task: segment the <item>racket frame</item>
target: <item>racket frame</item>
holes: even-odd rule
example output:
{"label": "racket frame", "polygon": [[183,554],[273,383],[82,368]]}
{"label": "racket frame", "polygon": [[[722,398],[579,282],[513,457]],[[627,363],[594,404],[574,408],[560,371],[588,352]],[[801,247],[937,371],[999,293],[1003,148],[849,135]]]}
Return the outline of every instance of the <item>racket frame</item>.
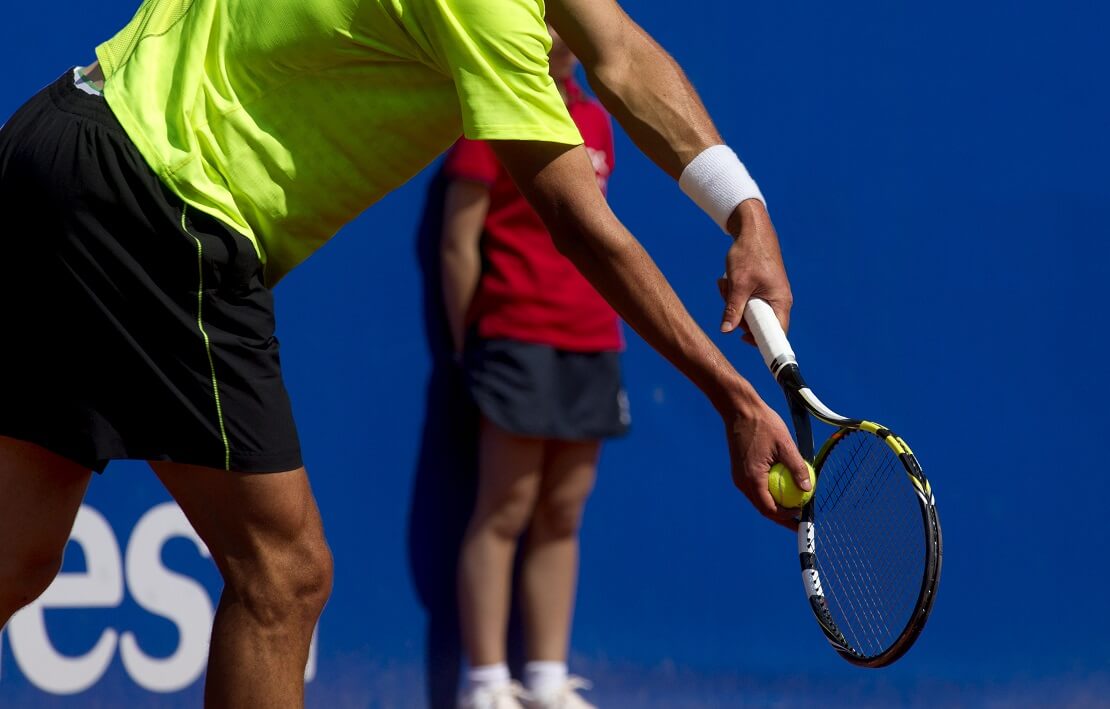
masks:
{"label": "racket frame", "polygon": [[[815,467],[817,485],[820,485],[821,468],[828,454],[847,432],[860,431],[879,437],[898,457],[916,493],[925,537],[925,567],[918,596],[908,622],[896,639],[879,654],[867,655],[854,648],[837,626],[826,601],[817,564],[816,530],[814,497],[801,509],[798,533],[798,550],[803,582],[811,610],[826,638],[838,654],[854,665],[871,668],[884,667],[896,661],[906,653],[922,632],[933,606],[942,564],[942,537],[932,488],[915,456],[904,440],[885,427],[869,421],[844,417],[826,406],[810,389],[802,376],[796,357],[769,304],[759,299],[751,299],[745,316],[767,365],[786,398],[798,448],[803,457]],[[811,417],[838,428],[815,454]]]}

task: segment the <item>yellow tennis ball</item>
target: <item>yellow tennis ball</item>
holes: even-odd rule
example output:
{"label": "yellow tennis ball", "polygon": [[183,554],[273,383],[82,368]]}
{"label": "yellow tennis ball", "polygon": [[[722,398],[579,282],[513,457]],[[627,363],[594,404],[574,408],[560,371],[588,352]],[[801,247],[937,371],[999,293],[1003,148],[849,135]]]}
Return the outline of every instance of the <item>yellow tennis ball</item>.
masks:
{"label": "yellow tennis ball", "polygon": [[776,463],[771,467],[768,479],[768,487],[773,498],[779,505],[789,508],[801,508],[810,500],[816,488],[816,479],[813,467],[807,461],[811,486],[811,491],[803,491],[796,484],[789,470],[781,463]]}

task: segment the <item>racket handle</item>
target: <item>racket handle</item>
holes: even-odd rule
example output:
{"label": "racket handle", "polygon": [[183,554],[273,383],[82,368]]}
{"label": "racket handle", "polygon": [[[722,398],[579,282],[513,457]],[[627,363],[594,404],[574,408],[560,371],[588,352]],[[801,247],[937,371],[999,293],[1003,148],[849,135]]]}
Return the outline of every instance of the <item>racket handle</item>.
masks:
{"label": "racket handle", "polygon": [[764,299],[752,298],[747,303],[744,318],[750,329],[766,364],[776,378],[783,367],[789,364],[796,364],[797,360],[788,340],[771,306]]}

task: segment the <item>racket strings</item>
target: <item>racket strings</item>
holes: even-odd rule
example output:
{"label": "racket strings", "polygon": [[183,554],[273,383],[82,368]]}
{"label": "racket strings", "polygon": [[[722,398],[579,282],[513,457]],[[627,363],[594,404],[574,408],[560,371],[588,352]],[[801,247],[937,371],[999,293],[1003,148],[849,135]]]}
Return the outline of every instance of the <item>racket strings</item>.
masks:
{"label": "racket strings", "polygon": [[[894,639],[899,628],[889,622],[888,604],[883,599],[897,593],[895,582],[899,574],[890,557],[855,549],[850,553],[834,555],[834,551],[841,548],[852,550],[855,537],[861,534],[889,537],[889,530],[878,528],[873,524],[860,523],[854,531],[843,530],[831,525],[830,535],[822,543],[823,576],[830,580],[826,585],[833,597],[835,611],[844,630],[848,630],[854,646],[865,653],[871,651],[873,643],[878,643],[880,651],[885,643]],[[838,574],[839,582],[833,583],[834,574]],[[867,492],[875,492],[873,484]]]}
{"label": "racket strings", "polygon": [[830,611],[841,632],[856,651],[866,656],[879,655],[896,641],[911,616],[920,589],[924,547],[924,539],[917,502],[898,456],[880,439],[867,433],[851,432],[842,436],[823,461],[815,503],[816,563]]}
{"label": "racket strings", "polygon": [[[822,549],[825,553],[825,567],[833,567],[832,561],[839,561],[842,576],[849,576],[855,579],[854,589],[865,588],[880,594],[888,589],[880,581],[886,575],[872,568],[874,560],[869,561],[857,553],[841,554],[838,559],[830,559],[834,550],[851,548],[851,539],[844,529],[830,524],[823,532],[830,538],[822,541]],[[858,629],[864,624],[871,637],[890,635],[890,631],[882,614],[878,613],[870,595],[835,592],[831,589],[826,589],[827,596],[831,596],[837,616],[842,618],[846,615],[855,618],[858,622],[841,629],[850,631]],[[852,632],[851,644],[858,649],[862,645],[860,632]],[[847,486],[841,481],[837,502],[842,498]],[[868,481],[868,488],[874,489],[873,479]],[[822,576],[828,575],[828,571],[823,571]]]}
{"label": "racket strings", "polygon": [[[833,527],[832,542],[824,541],[826,576],[833,565],[832,551],[839,548],[849,549],[852,553],[841,554],[839,558],[842,579],[852,582],[851,593],[836,593],[836,604],[839,616],[855,619],[844,623],[851,632],[853,643],[860,650],[869,651],[869,638],[893,639],[898,628],[892,628],[881,599],[889,597],[896,589],[892,587],[896,575],[890,567],[889,559],[878,555],[870,557],[852,545],[853,534],[849,534],[847,529]],[[865,470],[876,471],[875,475],[857,480],[860,487],[854,501],[858,506],[875,504],[881,487],[879,483],[893,471],[875,467],[884,464],[872,452],[862,462],[856,454],[851,464]],[[856,534],[888,536],[889,532],[876,526],[872,516],[860,518]]]}
{"label": "racket strings", "polygon": [[[860,481],[865,483],[858,498],[861,506],[874,504],[884,484],[894,472],[890,456],[885,453],[883,448],[875,446],[855,446],[848,465],[858,470],[873,471],[873,474]],[[853,560],[853,567],[870,588],[874,589],[881,598],[889,597],[894,576],[888,573],[886,568],[873,568],[873,564],[867,564],[863,557],[855,556]],[[889,634],[890,630],[882,615],[877,614],[875,606],[863,610]],[[877,534],[883,532],[872,525],[862,531],[867,534]],[[860,460],[860,452],[866,450],[866,460]],[[872,627],[873,632],[878,633],[878,628]]]}
{"label": "racket strings", "polygon": [[[850,547],[852,537],[839,528],[830,526],[828,539],[822,541],[823,557],[823,577],[830,577],[833,569],[838,567],[840,576],[845,581],[851,581],[853,592],[840,592],[840,584],[826,585],[826,592],[831,597],[835,615],[841,618],[842,631],[848,631],[851,643],[855,648],[867,651],[867,637],[890,637],[892,633],[883,613],[874,600],[889,590],[889,584],[884,584],[882,579],[890,579],[884,569],[875,568],[875,559],[869,560],[857,551],[833,557],[832,550]],[[846,624],[842,619],[846,617],[852,620]],[[865,530],[865,533],[876,533],[876,530]]]}

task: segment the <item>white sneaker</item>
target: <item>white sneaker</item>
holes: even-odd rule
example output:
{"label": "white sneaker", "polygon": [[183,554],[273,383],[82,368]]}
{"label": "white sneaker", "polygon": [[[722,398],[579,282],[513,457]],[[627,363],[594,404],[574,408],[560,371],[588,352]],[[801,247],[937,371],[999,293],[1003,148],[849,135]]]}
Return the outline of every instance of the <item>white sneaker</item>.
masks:
{"label": "white sneaker", "polygon": [[495,687],[481,687],[474,689],[468,689],[459,695],[458,709],[524,709],[525,705],[520,702],[529,696],[518,682],[513,682]]}
{"label": "white sneaker", "polygon": [[575,676],[569,676],[564,684],[552,694],[541,697],[532,695],[525,696],[525,708],[530,709],[598,709],[595,705],[589,703],[578,694],[578,690],[591,688],[591,683],[583,678]]}

